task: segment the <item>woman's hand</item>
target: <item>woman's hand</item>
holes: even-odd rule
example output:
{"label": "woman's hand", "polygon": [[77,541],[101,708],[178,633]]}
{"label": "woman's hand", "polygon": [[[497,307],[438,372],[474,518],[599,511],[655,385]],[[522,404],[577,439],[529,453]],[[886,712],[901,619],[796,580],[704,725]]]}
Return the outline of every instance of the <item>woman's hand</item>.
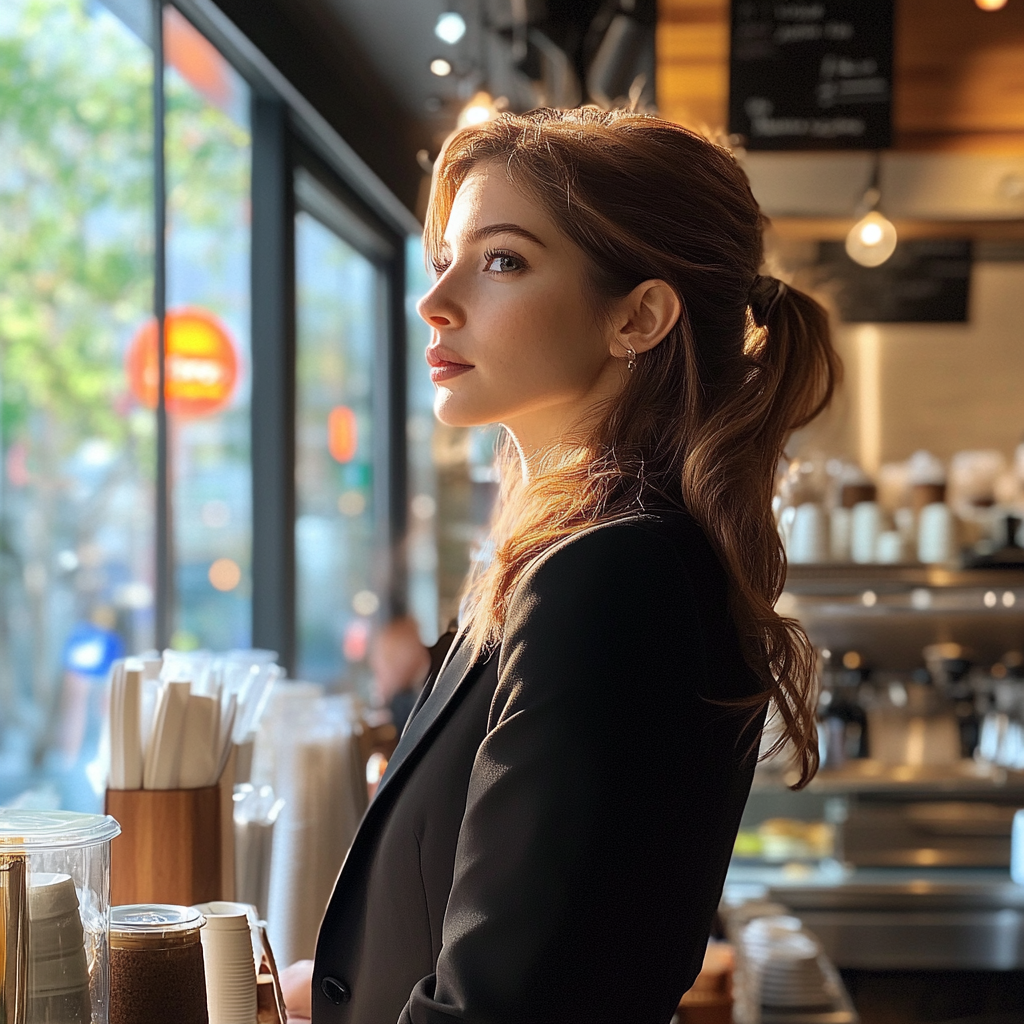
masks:
{"label": "woman's hand", "polygon": [[281,970],[279,976],[289,1024],[299,1024],[311,1018],[311,987],[314,962],[310,960],[300,960]]}

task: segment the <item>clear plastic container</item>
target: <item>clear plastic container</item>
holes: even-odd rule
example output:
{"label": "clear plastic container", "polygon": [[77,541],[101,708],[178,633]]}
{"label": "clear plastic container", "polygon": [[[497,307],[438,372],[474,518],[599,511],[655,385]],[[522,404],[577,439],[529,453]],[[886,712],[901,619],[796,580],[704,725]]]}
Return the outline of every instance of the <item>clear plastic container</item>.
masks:
{"label": "clear plastic container", "polygon": [[110,915],[111,985],[110,1024],[209,1024],[203,950],[199,933],[206,920],[199,911],[190,907],[156,904],[114,906]]}
{"label": "clear plastic container", "polygon": [[110,841],[121,832],[118,823],[109,816],[57,811],[43,812],[0,808],[0,1019],[10,1024],[108,1024],[109,988],[108,934],[110,863]]}

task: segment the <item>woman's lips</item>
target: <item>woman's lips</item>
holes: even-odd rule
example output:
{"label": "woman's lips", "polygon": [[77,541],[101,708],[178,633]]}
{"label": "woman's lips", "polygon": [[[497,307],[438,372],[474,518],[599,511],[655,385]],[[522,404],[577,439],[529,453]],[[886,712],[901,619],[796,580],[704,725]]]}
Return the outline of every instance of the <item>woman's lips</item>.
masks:
{"label": "woman's lips", "polygon": [[433,383],[440,383],[454,378],[472,369],[471,365],[449,362],[443,362],[439,364],[432,364],[430,370],[430,376]]}
{"label": "woman's lips", "polygon": [[460,354],[444,347],[444,345],[427,345],[426,357],[430,367],[430,378],[436,385],[473,369],[472,363],[464,363],[453,357]]}

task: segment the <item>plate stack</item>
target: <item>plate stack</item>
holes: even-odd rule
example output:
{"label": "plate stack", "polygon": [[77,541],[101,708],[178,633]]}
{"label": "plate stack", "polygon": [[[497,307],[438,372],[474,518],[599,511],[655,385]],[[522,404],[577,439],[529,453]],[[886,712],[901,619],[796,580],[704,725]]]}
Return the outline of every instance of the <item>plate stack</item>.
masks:
{"label": "plate stack", "polygon": [[65,874],[35,872],[30,876],[29,895],[29,915],[28,1022],[59,1021],[63,1024],[88,1024],[92,1019],[89,976],[78,896],[72,878]]}
{"label": "plate stack", "polygon": [[759,1007],[760,1024],[853,1024],[857,1019],[838,974],[823,952],[814,936],[803,930],[799,919],[790,916],[756,918],[743,928],[741,959],[745,969],[743,983],[747,990],[747,1007]]}

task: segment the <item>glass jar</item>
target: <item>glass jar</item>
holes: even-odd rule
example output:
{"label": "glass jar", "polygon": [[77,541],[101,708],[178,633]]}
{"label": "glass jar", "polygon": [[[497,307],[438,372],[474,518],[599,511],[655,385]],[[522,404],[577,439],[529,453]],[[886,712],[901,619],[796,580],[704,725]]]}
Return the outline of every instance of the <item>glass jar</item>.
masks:
{"label": "glass jar", "polygon": [[48,812],[0,808],[0,1019],[10,1024],[108,1024],[108,933],[110,842],[121,830],[110,816],[57,811]]}
{"label": "glass jar", "polygon": [[111,977],[110,1024],[209,1024],[203,952],[199,932],[205,922],[203,915],[193,908],[158,904],[141,904],[113,907],[110,914],[110,973]]}

